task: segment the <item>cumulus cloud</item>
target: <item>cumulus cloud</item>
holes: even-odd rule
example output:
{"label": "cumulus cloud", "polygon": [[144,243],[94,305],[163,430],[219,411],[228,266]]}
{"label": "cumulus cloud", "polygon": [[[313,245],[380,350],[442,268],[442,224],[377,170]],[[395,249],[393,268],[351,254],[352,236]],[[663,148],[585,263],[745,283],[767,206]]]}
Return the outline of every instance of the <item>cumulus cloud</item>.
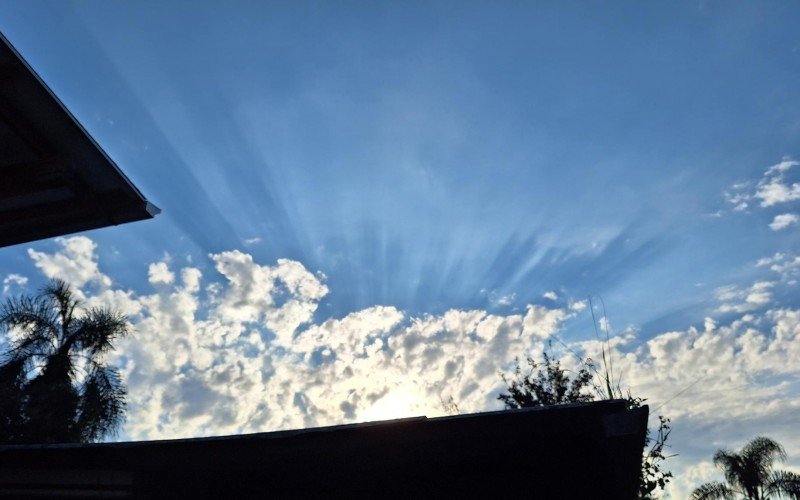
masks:
{"label": "cumulus cloud", "polygon": [[[709,460],[717,447],[738,447],[756,435],[769,435],[783,443],[792,455],[789,465],[800,466],[800,437],[796,432],[796,416],[800,408],[800,366],[800,311],[788,309],[771,309],[758,316],[747,314],[721,326],[709,318],[703,327],[662,333],[642,343],[630,336],[613,343],[609,354],[617,373],[624,373],[623,385],[630,386],[633,394],[646,395],[652,412],[668,416],[673,420],[672,451],[681,454],[670,462],[677,479],[672,489],[673,498],[687,498],[692,488],[714,476],[713,468],[702,466],[701,460]],[[600,343],[586,342],[581,345],[588,356],[600,359]]]}
{"label": "cumulus cloud", "polygon": [[775,283],[768,281],[759,281],[748,287],[742,288],[732,285],[718,288],[715,292],[715,297],[721,304],[716,310],[723,313],[732,312],[736,312],[740,313],[755,310],[763,307],[769,303],[772,297],[771,289],[775,286]]}
{"label": "cumulus cloud", "polygon": [[553,291],[548,291],[543,294],[543,298],[553,301],[559,300],[558,299],[558,295]]}
{"label": "cumulus cloud", "polygon": [[148,279],[151,284],[171,284],[174,280],[174,274],[169,269],[166,262],[160,262],[156,263],[150,263],[148,270]]}
{"label": "cumulus cloud", "polygon": [[788,213],[784,214],[776,215],[773,220],[768,226],[774,231],[778,231],[786,228],[792,225],[797,224],[800,219],[796,214]]}
{"label": "cumulus cloud", "polygon": [[215,305],[214,312],[222,321],[230,324],[259,322],[275,334],[277,344],[286,347],[291,345],[294,333],[299,326],[311,320],[320,299],[328,293],[328,288],[323,282],[325,276],[316,276],[307,270],[298,262],[287,259],[279,259],[276,266],[262,266],[255,263],[250,255],[237,251],[231,251],[209,256],[215,262],[217,271],[227,279],[227,287]]}
{"label": "cumulus cloud", "polygon": [[96,244],[91,239],[81,236],[76,237],[54,239],[60,248],[56,253],[49,254],[30,249],[28,251],[29,256],[33,259],[35,266],[41,270],[47,278],[59,278],[64,280],[76,287],[80,288],[89,283],[94,283],[104,286],[111,286],[111,281],[109,277],[100,272],[97,261]]}
{"label": "cumulus cloud", "polygon": [[[277,430],[410,415],[444,415],[443,401],[453,400],[464,413],[499,408],[496,396],[502,387],[496,371],[508,369],[514,357],[539,352],[566,321],[586,308],[586,302],[569,301],[563,309],[528,304],[523,313],[499,315],[482,310],[451,309],[440,314],[414,316],[389,305],[376,305],[340,317],[316,318],[319,303],[329,292],[324,275],[312,273],[299,262],[283,259],[265,266],[239,250],[209,255],[215,272],[205,277],[194,267],[175,268],[168,262],[155,263],[147,270],[153,289],[148,295],[106,287],[85,294],[90,305],[111,305],[124,310],[130,317],[136,333],[121,343],[113,355],[129,386],[130,402],[124,436],[134,439],[154,439]],[[791,453],[790,466],[799,466],[800,438],[796,434],[796,416],[800,408],[800,311],[772,306],[771,291],[779,282],[791,287],[800,259],[780,252],[757,263],[781,276],[780,281],[761,280],[748,287],[725,287],[715,291],[726,320],[706,318],[702,326],[664,332],[643,340],[631,330],[612,338],[605,348],[623,385],[637,395],[646,396],[653,412],[673,418],[672,446],[680,456],[669,465],[677,474],[672,496],[685,498],[692,487],[714,474],[706,464],[717,447],[737,447],[756,434],[767,434],[781,441]],[[102,281],[93,242],[60,240],[56,253],[32,252],[31,256],[46,275],[71,275],[84,284]],[[600,360],[600,341],[569,342],[566,348]],[[78,263],[92,272],[78,275]]]}
{"label": "cumulus cloud", "polygon": [[[758,202],[758,206],[762,208],[768,208],[800,200],[800,183],[792,180],[793,171],[800,163],[786,156],[782,161],[767,168],[758,182],[754,184],[749,182],[735,184],[728,190],[723,193],[725,199],[728,204],[733,206],[732,210],[738,212],[744,212],[748,210],[751,202]],[[800,222],[800,218],[794,213],[776,214],[769,226],[774,231],[778,231]]]}
{"label": "cumulus cloud", "polygon": [[754,196],[759,199],[761,207],[767,207],[800,199],[800,183],[787,181],[786,177],[789,170],[799,165],[799,162],[789,159],[784,159],[783,161],[768,168],[763,177],[759,182]]}
{"label": "cumulus cloud", "polygon": [[95,245],[90,239],[60,239],[55,253],[34,252],[30,255],[47,276],[67,276],[76,287],[97,282],[106,285],[85,293],[86,307],[111,306],[128,314],[136,333],[121,343],[113,355],[129,386],[130,402],[125,432],[132,439],[168,438],[295,428],[414,414],[439,415],[445,411],[441,401],[453,399],[463,411],[477,411],[499,406],[495,399],[500,387],[497,371],[519,355],[542,349],[542,342],[581,308],[573,302],[566,310],[529,305],[523,314],[496,315],[480,310],[450,310],[438,315],[410,316],[392,306],[375,306],[340,317],[314,321],[319,301],[329,293],[324,275],[312,273],[298,262],[282,258],[272,265],[260,265],[249,255],[237,250],[209,255],[218,275],[204,285],[201,272],[195,267],[171,268],[171,262],[155,262],[148,267],[148,280],[154,289],[149,295],[111,288],[110,281],[99,270]]}
{"label": "cumulus cloud", "polygon": [[[181,288],[172,292],[144,298],[148,316],[137,324],[138,334],[123,351],[129,357],[126,372],[139,388],[160,387],[158,394],[131,389],[133,402],[127,430],[134,437],[161,437],[302,427],[393,416],[399,410],[412,414],[442,414],[440,401],[452,396],[464,410],[486,409],[496,393],[498,360],[508,360],[532,347],[533,337],[523,335],[523,330],[550,331],[557,315],[536,309],[543,324],[539,325],[531,315],[494,316],[481,311],[449,311],[439,316],[408,317],[393,307],[377,306],[314,324],[300,331],[292,343],[280,344],[254,322],[196,318],[200,299]],[[165,342],[172,342],[173,348],[165,350]]]}
{"label": "cumulus cloud", "polygon": [[523,335],[536,337],[542,339],[547,338],[558,330],[558,325],[569,316],[568,312],[562,309],[550,309],[542,306],[532,305],[528,305],[526,313],[523,320]]}

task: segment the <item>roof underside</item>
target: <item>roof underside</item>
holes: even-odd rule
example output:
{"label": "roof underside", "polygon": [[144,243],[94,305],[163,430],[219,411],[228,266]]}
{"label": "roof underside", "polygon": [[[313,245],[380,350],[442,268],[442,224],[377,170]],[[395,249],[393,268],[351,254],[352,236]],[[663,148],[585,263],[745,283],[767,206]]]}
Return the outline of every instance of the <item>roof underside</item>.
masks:
{"label": "roof underside", "polygon": [[86,230],[151,218],[161,211],[146,200],[143,196],[95,142],[4,37],[0,33],[0,180],[0,247]]}

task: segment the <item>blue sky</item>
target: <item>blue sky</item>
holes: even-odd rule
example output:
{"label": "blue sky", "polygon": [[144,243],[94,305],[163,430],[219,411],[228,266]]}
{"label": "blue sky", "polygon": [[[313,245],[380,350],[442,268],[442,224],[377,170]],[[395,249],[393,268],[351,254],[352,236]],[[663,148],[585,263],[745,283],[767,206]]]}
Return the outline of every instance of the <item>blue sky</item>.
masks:
{"label": "blue sky", "polygon": [[[615,332],[639,346],[668,332],[707,328],[707,318],[734,329],[743,314],[779,321],[776,311],[793,311],[800,306],[790,263],[800,246],[797,218],[800,145],[800,45],[796,27],[800,6],[790,2],[578,3],[517,3],[423,2],[406,4],[225,2],[30,2],[0,4],[0,29],[139,188],[164,211],[155,220],[84,233],[94,243],[91,256],[117,288],[143,298],[154,286],[178,281],[152,279],[151,264],[162,262],[175,272],[188,265],[212,280],[222,252],[237,250],[266,267],[286,258],[315,274],[331,293],[316,295],[310,325],[387,305],[412,318],[438,317],[450,310],[479,310],[502,317],[527,314],[531,305],[573,312],[558,325],[559,337],[575,343],[594,338],[590,314],[571,307],[589,296],[603,297]],[[0,271],[28,277],[31,290],[54,270],[32,256],[65,252],[65,244],[48,241],[0,250]],[[197,317],[211,321],[220,308],[205,288],[198,295]],[[786,399],[789,408],[799,400],[796,391]],[[774,341],[773,323],[763,329]],[[797,390],[797,372],[787,375]]]}

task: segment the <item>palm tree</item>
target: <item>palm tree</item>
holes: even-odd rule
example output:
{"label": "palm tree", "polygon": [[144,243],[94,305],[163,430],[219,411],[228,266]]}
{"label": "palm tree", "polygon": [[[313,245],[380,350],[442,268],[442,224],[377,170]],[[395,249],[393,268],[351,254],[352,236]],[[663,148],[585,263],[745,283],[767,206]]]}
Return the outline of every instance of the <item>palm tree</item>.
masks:
{"label": "palm tree", "polygon": [[43,443],[92,442],[114,433],[123,421],[126,393],[117,369],[103,362],[103,355],[112,350],[114,341],[128,333],[128,321],[124,315],[106,308],[83,309],[68,285],[63,280],[53,279],[35,296],[23,296],[9,299],[0,308],[0,327],[6,334],[10,346],[0,361],[0,442]]}
{"label": "palm tree", "polygon": [[787,471],[774,471],[772,467],[775,459],[785,460],[786,454],[782,446],[774,440],[764,437],[758,437],[748,442],[739,453],[726,450],[718,450],[714,456],[714,464],[724,472],[727,483],[717,482],[706,483],[695,489],[691,498],[695,500],[706,500],[744,498],[750,500],[764,500],[781,498],[800,499],[800,475]]}

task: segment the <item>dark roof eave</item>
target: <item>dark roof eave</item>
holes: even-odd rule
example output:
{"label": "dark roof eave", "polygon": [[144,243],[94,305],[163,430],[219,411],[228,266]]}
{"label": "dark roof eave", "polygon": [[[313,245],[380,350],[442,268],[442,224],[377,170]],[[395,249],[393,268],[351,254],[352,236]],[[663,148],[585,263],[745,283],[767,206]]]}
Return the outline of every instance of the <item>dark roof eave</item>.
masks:
{"label": "dark roof eave", "polygon": [[161,211],[145,198],[4,36],[0,32],[0,65],[3,69],[3,76],[0,80],[0,130],[4,135],[4,154],[0,159],[0,172],[6,184],[0,191],[0,246],[6,246],[103,227],[152,218]]}

